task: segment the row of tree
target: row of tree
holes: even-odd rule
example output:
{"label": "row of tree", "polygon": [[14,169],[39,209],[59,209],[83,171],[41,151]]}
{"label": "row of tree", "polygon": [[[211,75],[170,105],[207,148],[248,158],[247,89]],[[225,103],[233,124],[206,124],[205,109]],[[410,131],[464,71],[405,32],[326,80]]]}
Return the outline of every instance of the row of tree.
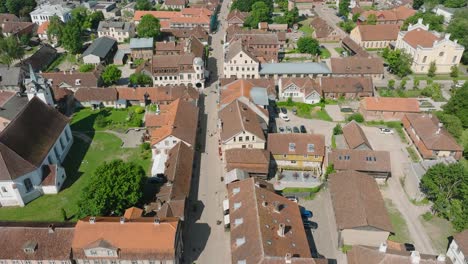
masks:
{"label": "row of tree", "polygon": [[23,17],[29,17],[29,13],[35,9],[36,5],[37,5],[35,0],[0,0],[0,13],[6,13],[15,14],[16,16]]}

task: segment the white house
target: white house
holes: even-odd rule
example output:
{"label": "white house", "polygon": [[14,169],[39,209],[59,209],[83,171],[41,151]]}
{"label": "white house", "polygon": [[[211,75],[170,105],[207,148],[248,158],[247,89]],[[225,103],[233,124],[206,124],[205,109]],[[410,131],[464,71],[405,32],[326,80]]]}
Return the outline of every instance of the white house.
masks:
{"label": "white house", "polygon": [[310,104],[314,104],[319,103],[322,97],[321,89],[320,84],[316,83],[312,78],[306,77],[301,78],[281,78],[278,84],[279,92],[279,96],[280,100],[288,100],[290,97],[293,101],[306,103]]}
{"label": "white house", "polygon": [[135,29],[134,24],[130,22],[108,21],[100,21],[97,31],[98,33],[98,37],[102,37],[106,36],[114,39],[118,41],[119,42],[123,42],[127,39],[132,38],[135,34]]}
{"label": "white house", "polygon": [[436,73],[450,73],[452,66],[458,66],[464,51],[464,47],[455,40],[454,41],[450,40],[450,34],[446,34],[443,37],[439,32],[429,31],[429,25],[424,25],[422,19],[419,19],[417,24],[413,25],[409,24],[408,31],[401,31],[399,32],[396,44],[396,49],[401,49],[412,56],[413,60],[411,67],[414,73],[427,73],[430,67],[431,62],[435,62],[436,66]]}
{"label": "white house", "polygon": [[[61,164],[64,160],[73,142],[73,138],[69,123],[69,119],[50,106],[43,102],[36,96],[31,98],[27,105],[17,116],[0,134],[0,187],[0,206],[22,206],[44,194],[55,194],[61,189],[66,178],[66,174]],[[33,130],[33,134],[27,134]]]}
{"label": "white house", "polygon": [[236,148],[249,148],[264,149],[266,140],[262,124],[264,128],[267,128],[267,124],[247,105],[237,100],[235,100],[219,111],[219,118],[218,123],[221,130],[220,136],[222,145],[224,150]]}
{"label": "white house", "polygon": [[37,7],[30,13],[31,19],[32,22],[37,24],[39,25],[46,21],[49,21],[51,17],[55,16],[55,15],[59,17],[65,23],[71,19],[71,9],[63,6],[59,4],[55,5],[52,5],[47,3]]}
{"label": "white house", "polygon": [[437,5],[433,10],[433,12],[437,15],[442,15],[444,18],[444,22],[445,24],[449,24],[451,20],[456,9],[454,8],[448,8],[442,5]]}
{"label": "white house", "polygon": [[229,78],[234,77],[239,78],[248,78],[246,79],[254,78],[258,78],[259,74],[260,64],[256,57],[246,50],[242,44],[242,42],[240,39],[231,43],[225,48],[224,75],[225,78]]}
{"label": "white house", "polygon": [[[204,88],[205,80],[205,70],[203,58],[197,57],[191,53],[180,55],[157,55],[153,57],[152,66],[152,72],[153,82],[154,86],[181,85],[192,86],[198,88]],[[146,65],[141,70],[146,73],[151,71]],[[138,73],[140,69],[136,69]]]}
{"label": "white house", "polygon": [[464,264],[468,263],[468,230],[465,230],[462,232],[454,235],[449,247],[447,251],[447,257],[451,260],[453,264]]}

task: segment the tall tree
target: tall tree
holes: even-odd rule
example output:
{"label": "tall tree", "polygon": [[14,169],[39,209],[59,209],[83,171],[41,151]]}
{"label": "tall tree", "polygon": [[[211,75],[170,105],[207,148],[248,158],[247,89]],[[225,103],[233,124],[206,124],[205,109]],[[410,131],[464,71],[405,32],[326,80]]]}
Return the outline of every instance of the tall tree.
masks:
{"label": "tall tree", "polygon": [[393,50],[385,49],[383,53],[383,56],[386,60],[389,65],[390,72],[394,73],[395,74],[401,78],[404,77],[412,72],[411,68],[412,60],[412,56],[406,53],[401,50]]}
{"label": "tall tree", "polygon": [[104,15],[101,11],[97,11],[88,15],[85,24],[85,28],[87,28],[95,30],[98,28],[99,22],[104,20],[105,19]]}
{"label": "tall tree", "polygon": [[74,8],[71,12],[72,19],[80,26],[80,29],[85,29],[85,25],[88,15],[88,10],[87,8],[83,6],[79,6],[79,7]]}
{"label": "tall tree", "polygon": [[116,83],[120,78],[122,73],[120,69],[115,65],[110,65],[106,67],[101,76],[103,80],[104,84],[109,85]]}
{"label": "tall tree", "polygon": [[319,42],[315,39],[311,37],[302,37],[297,41],[297,45],[299,52],[314,55],[319,55],[320,53],[320,49]]}
{"label": "tall tree", "polygon": [[62,32],[60,41],[65,49],[74,54],[76,54],[80,52],[82,47],[81,28],[77,21],[78,20],[73,19],[69,21],[65,24],[65,25]]}
{"label": "tall tree", "polygon": [[268,6],[263,2],[259,1],[260,2],[255,2],[252,7],[252,11],[250,13],[249,17],[246,19],[245,24],[250,27],[254,28],[258,27],[258,23],[261,22],[266,22],[270,21],[270,11]]}
{"label": "tall tree", "polygon": [[151,38],[149,37],[157,38],[160,34],[160,23],[158,19],[151,15],[147,14],[142,17],[140,23],[137,25],[137,29],[138,37],[143,38]]}
{"label": "tall tree", "polygon": [[0,62],[9,66],[13,63],[14,60],[21,60],[23,57],[25,52],[24,50],[18,42],[16,38],[12,36],[0,39]]}
{"label": "tall tree", "polygon": [[347,17],[349,13],[350,0],[341,0],[339,3],[338,12],[340,16],[342,16]]}
{"label": "tall tree", "polygon": [[413,9],[417,10],[424,4],[424,0],[413,0]]}
{"label": "tall tree", "polygon": [[151,77],[143,73],[132,73],[129,78],[129,82],[134,85],[152,85],[153,83],[153,81]]}
{"label": "tall tree", "polygon": [[135,10],[142,10],[146,11],[154,9],[153,8],[153,7],[149,0],[138,0],[136,1]]}
{"label": "tall tree", "polygon": [[[451,34],[451,40],[458,40],[459,43],[465,47],[468,47],[468,34],[466,34],[466,30],[468,27],[468,8],[463,8],[456,11],[454,15],[448,26],[446,31]],[[463,64],[468,64],[468,48],[465,48],[463,55],[461,60]]]}
{"label": "tall tree", "polygon": [[429,28],[430,30],[434,30],[439,32],[443,32],[444,30],[444,17],[441,15],[436,15],[435,13],[429,12],[417,12],[416,14],[406,19],[401,29],[402,30],[407,30],[409,24],[416,24],[418,21],[418,19],[422,18],[424,24],[429,24]]}
{"label": "tall tree", "polygon": [[109,162],[104,162],[101,166],[97,167],[89,183],[82,193],[78,204],[80,217],[89,216],[106,216],[112,213],[120,215],[128,208],[135,205],[142,198],[144,181],[145,177],[145,172],[141,166],[131,162],[125,162],[121,160],[116,160]]}
{"label": "tall tree", "polygon": [[64,24],[61,20],[57,15],[55,15],[51,17],[49,21],[49,25],[47,29],[47,36],[50,42],[54,37],[60,41],[62,34],[64,26]]}
{"label": "tall tree", "polygon": [[431,61],[430,66],[429,64],[428,74],[427,72],[428,77],[434,77],[436,73],[437,70],[436,63],[435,61]]}
{"label": "tall tree", "polygon": [[443,107],[445,113],[457,116],[461,121],[464,128],[468,128],[468,99],[467,101],[468,95],[468,82],[467,82],[459,89],[455,91],[455,92],[449,100]]}
{"label": "tall tree", "polygon": [[447,0],[444,2],[444,6],[451,8],[460,8],[466,6],[467,4],[466,0]]}

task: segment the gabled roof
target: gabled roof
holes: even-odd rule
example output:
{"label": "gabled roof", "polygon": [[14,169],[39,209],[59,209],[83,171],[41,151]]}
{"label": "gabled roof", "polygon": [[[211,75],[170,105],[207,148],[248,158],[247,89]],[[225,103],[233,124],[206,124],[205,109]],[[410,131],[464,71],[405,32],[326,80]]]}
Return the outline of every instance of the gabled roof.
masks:
{"label": "gabled roof", "polygon": [[398,39],[399,26],[395,24],[378,24],[376,25],[357,25],[357,29],[361,37],[361,41],[394,41]]}
{"label": "gabled roof", "polygon": [[99,101],[102,102],[112,102],[117,101],[118,96],[116,88],[112,88],[108,87],[110,88],[80,88],[76,91],[74,95],[75,99],[81,102]]}
{"label": "gabled roof", "polygon": [[154,45],[153,38],[131,38],[130,41],[130,49],[149,48],[153,48],[153,43]]}
{"label": "gabled roof", "polygon": [[2,25],[2,33],[5,33],[16,34],[23,30],[30,29],[27,31],[31,31],[35,24],[30,22],[4,22]]}
{"label": "gabled roof", "polygon": [[[312,155],[325,156],[325,139],[323,135],[317,134],[290,133],[285,134],[279,133],[269,133],[268,136],[268,144],[267,149],[274,155]],[[294,144],[294,150],[290,149],[290,143]]]}
{"label": "gabled roof", "polygon": [[179,142],[169,151],[167,161],[166,161],[164,174],[168,181],[172,182],[170,195],[169,196],[170,200],[178,200],[187,198],[189,196],[192,176],[193,163],[194,155],[194,150],[183,142]]}
{"label": "gabled roof", "polygon": [[199,109],[191,103],[180,99],[177,99],[169,105],[166,112],[159,113],[161,116],[165,116],[166,120],[165,124],[160,127],[150,129],[151,143],[153,145],[158,143],[171,135],[193,146],[195,145],[198,123],[198,113]]}
{"label": "gabled roof", "polygon": [[50,23],[49,21],[46,21],[41,24],[39,26],[37,30],[37,34],[45,34],[47,30]]}
{"label": "gabled roof", "polygon": [[404,34],[403,41],[404,41],[414,48],[418,46],[425,48],[433,47],[435,41],[441,40],[441,38],[433,33],[429,31],[419,28],[418,28],[405,33]]}
{"label": "gabled roof", "polygon": [[463,151],[463,149],[456,141],[445,128],[441,128],[438,134],[439,125],[440,121],[435,115],[433,116],[422,114],[416,114],[412,113],[410,114],[406,114],[406,118],[407,118],[411,126],[424,144],[428,149],[433,150]]}
{"label": "gabled roof", "polygon": [[393,232],[393,228],[381,194],[376,182],[373,177],[356,171],[345,171],[332,174],[329,177],[329,187],[337,225],[338,229],[347,229],[371,227],[384,231]]}
{"label": "gabled roof", "polygon": [[79,88],[80,87],[97,87],[100,83],[100,76],[104,67],[99,66],[91,72],[66,71],[60,72],[47,72],[40,74],[49,82],[52,87],[60,87],[67,86]]}
{"label": "gabled roof", "polygon": [[315,91],[316,92],[320,95],[322,95],[322,91],[321,86],[317,83],[311,78],[307,77],[289,77],[285,78],[281,78],[281,84],[283,92],[287,87],[291,86],[289,85],[294,85],[298,87],[304,94],[306,98],[308,96]]}
{"label": "gabled roof", "polygon": [[372,147],[365,134],[361,127],[355,120],[353,120],[347,124],[342,128],[344,137],[348,146],[350,149],[354,149],[364,144],[365,145],[370,149],[372,149]]}
{"label": "gabled roof", "polygon": [[363,110],[372,111],[382,111],[397,112],[418,113],[420,112],[419,103],[416,98],[403,98],[381,97],[364,97],[361,102],[361,106]]}
{"label": "gabled roof", "polygon": [[390,153],[387,151],[361,150],[355,149],[335,149],[330,153],[329,158],[329,162],[333,164],[335,169],[340,171],[345,170],[353,170],[363,172],[391,172],[391,166]]}
{"label": "gabled roof", "polygon": [[117,41],[111,38],[107,37],[100,37],[93,41],[93,42],[85,51],[82,55],[83,57],[91,54],[96,56],[100,58],[105,58],[112,49],[117,43]]}
{"label": "gabled roof", "polygon": [[0,24],[5,22],[14,21],[19,21],[19,19],[16,15],[7,13],[0,13]]}
{"label": "gabled roof", "polygon": [[[413,264],[411,256],[412,252],[404,250],[404,251],[388,249],[384,252],[380,252],[378,248],[373,248],[366,246],[357,245],[353,245],[352,249],[347,252],[347,260],[348,264],[374,263],[379,264],[389,264],[393,263],[398,264]],[[446,261],[439,261],[435,255],[419,254],[420,260],[416,263],[421,264],[453,264],[447,256]]]}
{"label": "gabled roof", "polygon": [[458,246],[462,252],[466,255],[468,251],[468,229],[454,235],[453,237]]}
{"label": "gabled roof", "polygon": [[262,64],[260,71],[260,75],[283,74],[330,74],[331,72],[327,65],[321,62],[307,62],[303,63],[268,63]]}
{"label": "gabled roof", "polygon": [[228,83],[223,86],[220,91],[220,101],[219,103],[221,106],[226,105],[239,98],[240,97],[245,97],[252,101],[253,101],[253,97],[252,90],[256,90],[254,88],[265,88],[269,98],[276,98],[276,92],[275,87],[274,80],[268,79],[239,79]]}
{"label": "gabled roof", "polygon": [[219,117],[222,123],[221,136],[221,141],[226,141],[239,134],[243,132],[248,132],[254,135],[259,139],[264,141],[265,137],[259,122],[259,116],[252,110],[246,105],[238,100],[234,100],[234,101],[227,105],[226,107],[219,111]]}
{"label": "gabled roof", "polygon": [[228,51],[226,52],[225,61],[228,62],[231,60],[240,53],[242,52],[255,62],[259,63],[258,62],[258,59],[250,52],[245,47],[240,39],[239,39],[230,43],[228,47]]}
{"label": "gabled roof", "polygon": [[246,18],[249,16],[249,12],[242,12],[236,9],[235,9],[228,14],[227,19],[226,19],[228,23],[244,23]]}
{"label": "gabled roof", "polygon": [[[34,96],[31,100],[0,134],[0,153],[1,157],[0,164],[0,176],[2,180],[11,180],[21,176],[28,172],[38,168],[42,163],[70,120],[61,114],[56,110],[46,104]],[[28,135],[26,134],[34,130],[34,135]]]}
{"label": "gabled roof", "polygon": [[319,17],[317,17],[311,21],[311,26],[314,28],[317,38],[324,38],[328,37],[331,33],[335,31],[333,27],[328,24],[325,20]]}
{"label": "gabled roof", "polygon": [[195,88],[188,86],[180,85],[182,86],[168,86],[148,87],[128,88],[124,87],[120,87],[116,88],[118,94],[118,98],[131,101],[136,101],[145,102],[145,96],[154,103],[155,102],[161,102],[174,101],[180,98],[186,101],[193,101],[198,100],[199,96],[198,92]]}
{"label": "gabled roof", "polygon": [[383,60],[380,58],[374,58],[351,56],[353,57],[339,58],[331,58],[330,61],[333,74],[383,74],[384,71],[383,66]]}
{"label": "gabled roof", "polygon": [[260,149],[250,149],[242,148],[238,149],[234,148],[235,149],[229,149],[225,151],[226,167],[228,172],[234,169],[240,169],[249,173],[262,173],[267,174],[269,169],[270,157],[270,153],[268,150]]}
{"label": "gabled roof", "polygon": [[373,83],[371,77],[329,77],[327,78],[321,78],[321,86],[323,93],[373,93]]}

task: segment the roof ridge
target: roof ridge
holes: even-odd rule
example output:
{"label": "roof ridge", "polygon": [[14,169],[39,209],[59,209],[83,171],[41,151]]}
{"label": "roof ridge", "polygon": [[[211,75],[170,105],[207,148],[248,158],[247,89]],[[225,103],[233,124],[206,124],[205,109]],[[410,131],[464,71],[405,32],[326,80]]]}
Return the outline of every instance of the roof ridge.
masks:
{"label": "roof ridge", "polygon": [[[263,258],[265,257],[265,252],[262,238],[263,238],[261,234],[262,234],[262,230],[260,222],[260,217],[256,217],[254,218],[258,220],[257,222],[257,226],[259,234],[259,238],[260,242],[261,250]],[[255,202],[255,207],[256,215],[258,216],[260,215],[258,207],[257,190],[257,185],[256,187],[254,178],[250,178],[253,183],[251,186],[252,186],[253,190],[253,194]]]}
{"label": "roof ridge", "polygon": [[243,117],[240,110],[240,106],[239,103],[240,103],[238,99],[236,99],[237,108],[240,119],[241,126],[243,131],[245,131],[246,130],[243,122]]}

